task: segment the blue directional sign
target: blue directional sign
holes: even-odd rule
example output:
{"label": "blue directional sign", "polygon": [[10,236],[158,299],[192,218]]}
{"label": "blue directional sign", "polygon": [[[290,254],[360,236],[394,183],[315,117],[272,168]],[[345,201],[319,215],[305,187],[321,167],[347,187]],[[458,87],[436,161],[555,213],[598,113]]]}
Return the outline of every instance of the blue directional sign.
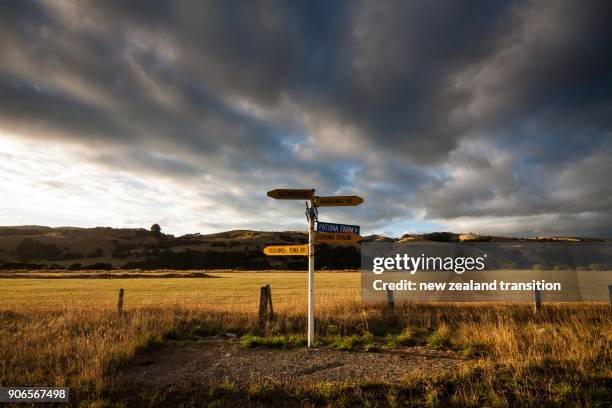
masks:
{"label": "blue directional sign", "polygon": [[359,235],[360,233],[360,227],[355,225],[351,225],[339,224],[323,222],[317,222],[317,232],[344,233],[353,233]]}

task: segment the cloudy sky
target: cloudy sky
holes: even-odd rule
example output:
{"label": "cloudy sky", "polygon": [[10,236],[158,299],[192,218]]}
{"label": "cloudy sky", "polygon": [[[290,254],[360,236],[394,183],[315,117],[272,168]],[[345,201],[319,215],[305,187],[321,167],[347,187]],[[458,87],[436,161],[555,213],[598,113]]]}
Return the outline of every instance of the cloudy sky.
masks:
{"label": "cloudy sky", "polygon": [[320,195],[359,194],[366,200],[359,208],[320,209],[321,220],[360,224],[364,233],[400,234],[443,230],[520,235],[563,234],[612,237],[612,9],[607,1],[334,1],[77,1],[2,1],[0,5],[0,224],[147,227],[156,221],[168,233],[211,232],[232,229],[304,229],[303,202],[272,201],[265,192],[276,187],[314,187]]}

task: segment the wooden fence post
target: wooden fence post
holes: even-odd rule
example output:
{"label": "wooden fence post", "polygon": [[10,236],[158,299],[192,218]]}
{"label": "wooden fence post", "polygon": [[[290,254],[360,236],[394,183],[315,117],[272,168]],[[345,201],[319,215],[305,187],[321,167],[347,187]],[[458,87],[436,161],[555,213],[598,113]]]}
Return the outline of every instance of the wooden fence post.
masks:
{"label": "wooden fence post", "polygon": [[267,297],[267,287],[263,285],[260,289],[260,291],[259,312],[258,310],[260,328],[264,329],[263,328],[263,324],[264,325],[267,306],[268,302]]}
{"label": "wooden fence post", "polygon": [[611,310],[612,308],[612,285],[608,285],[608,290],[610,305]]}
{"label": "wooden fence post", "polygon": [[268,284],[266,285],[267,293],[268,304],[269,310],[268,319],[269,321],[273,321],[274,319],[274,314],[272,300],[271,289],[270,284]]}
{"label": "wooden fence post", "polygon": [[387,305],[389,309],[394,309],[394,296],[393,291],[387,288]]}
{"label": "wooden fence post", "polygon": [[273,321],[274,317],[273,307],[271,293],[271,289],[269,284],[260,288],[260,295],[259,308],[258,313],[260,330],[263,332],[266,325],[266,321]]}
{"label": "wooden fence post", "polygon": [[537,289],[535,289],[534,292],[534,311],[535,313],[539,313],[541,309],[541,302],[542,304],[541,297],[541,291]]}
{"label": "wooden fence post", "polygon": [[122,287],[119,291],[118,305],[117,305],[119,314],[120,313],[122,313],[124,298],[124,290]]}

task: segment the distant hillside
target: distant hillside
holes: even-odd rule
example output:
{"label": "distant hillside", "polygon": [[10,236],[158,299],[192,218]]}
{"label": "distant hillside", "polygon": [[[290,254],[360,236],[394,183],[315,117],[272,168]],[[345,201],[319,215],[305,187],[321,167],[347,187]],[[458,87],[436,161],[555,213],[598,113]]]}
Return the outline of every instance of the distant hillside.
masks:
{"label": "distant hillside", "polygon": [[609,240],[590,238],[568,237],[542,236],[531,238],[522,238],[499,236],[482,235],[474,233],[433,232],[425,234],[405,234],[396,241],[399,242],[422,241],[451,242],[464,242],[468,241],[477,242],[559,242],[563,241],[568,242],[604,242]]}
{"label": "distant hillside", "polygon": [[[39,226],[0,227],[0,269],[69,269],[76,270],[99,269],[214,269],[224,268],[249,270],[274,269],[304,270],[308,262],[305,257],[268,257],[261,252],[266,245],[303,244],[307,242],[307,235],[303,232],[276,232],[237,230],[206,235],[190,234],[178,237],[164,234],[156,234],[146,229],[116,229],[107,227],[85,228],[66,227],[54,228]],[[339,245],[317,244],[317,268],[344,269],[359,268],[360,260],[359,245]],[[407,233],[400,238],[392,238],[378,235],[364,236],[364,242],[438,241],[443,242],[474,241],[486,241],[497,242],[521,240],[525,239],[444,232],[416,235]],[[545,241],[558,240],[581,241],[593,241],[588,239],[565,237],[538,237],[530,240]]]}
{"label": "distant hillside", "polygon": [[[25,226],[0,227],[0,269],[69,269],[76,270],[99,269],[216,269],[223,268],[248,270],[271,269],[306,269],[306,257],[268,257],[261,252],[266,245],[307,244],[307,234],[302,232],[274,232],[239,230],[206,235],[190,234],[178,237],[164,234],[156,234],[144,229],[117,229],[105,227],[89,228]],[[354,245],[335,245],[319,244],[317,248],[317,268],[358,268],[360,261],[358,247]]]}

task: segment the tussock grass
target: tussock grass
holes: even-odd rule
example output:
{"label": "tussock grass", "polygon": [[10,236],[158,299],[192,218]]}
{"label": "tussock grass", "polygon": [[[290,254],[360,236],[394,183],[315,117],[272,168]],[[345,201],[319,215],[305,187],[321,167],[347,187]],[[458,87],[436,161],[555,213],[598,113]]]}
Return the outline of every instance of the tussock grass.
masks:
{"label": "tussock grass", "polygon": [[[204,389],[188,384],[161,390],[155,395],[145,397],[118,380],[117,372],[138,352],[148,348],[164,347],[164,343],[187,338],[198,338],[232,332],[241,336],[237,341],[244,347],[301,347],[305,344],[306,318],[304,305],[279,302],[275,305],[276,319],[268,325],[265,337],[259,330],[255,306],[226,310],[165,305],[133,308],[120,315],[105,305],[61,308],[3,307],[0,312],[0,384],[15,386],[70,386],[75,403],[92,406],[114,405],[130,397],[128,405],[196,405],[204,403],[222,406],[242,404],[288,406],[292,405],[453,406],[603,406],[610,401],[612,386],[612,321],[609,306],[602,304],[547,304],[536,317],[528,304],[396,304],[393,314],[382,305],[362,304],[352,296],[341,295],[317,303],[317,346],[376,352],[388,348],[422,346],[453,351],[468,362],[465,368],[441,376],[409,375],[398,385],[360,382],[342,385],[325,383],[290,387],[260,382],[244,390],[231,383]],[[273,296],[284,295],[273,286]]]}
{"label": "tussock grass", "polygon": [[443,323],[427,338],[427,344],[431,347],[437,349],[448,348],[451,344],[451,330],[449,324]]}
{"label": "tussock grass", "polygon": [[[319,309],[320,320],[328,323],[319,326],[318,346],[369,351],[425,344],[433,348],[448,348],[459,352],[474,362],[466,368],[443,379],[421,379],[402,388],[378,384],[375,393],[394,394],[399,401],[416,392],[420,403],[433,406],[446,404],[476,405],[485,400],[492,406],[502,406],[519,401],[526,404],[548,403],[588,405],[606,401],[612,382],[612,332],[609,309],[602,305],[548,306],[539,317],[534,316],[527,305],[397,305],[392,327],[387,313],[382,306],[346,303]],[[103,398],[112,390],[118,390],[114,375],[137,352],[146,348],[160,347],[169,340],[213,335],[232,330],[242,336],[239,340],[244,347],[300,347],[304,345],[305,317],[300,313],[280,310],[270,328],[272,335],[259,337],[256,314],[164,308],[145,308],[118,314],[104,310],[70,308],[66,310],[21,312],[4,311],[0,315],[0,343],[5,356],[0,361],[0,383],[15,385],[51,385],[72,387],[76,398]],[[261,395],[269,392],[291,401],[296,392],[306,393],[317,402],[321,398],[330,398],[340,404],[357,399],[370,400],[370,393],[360,394],[359,384],[343,389],[320,385],[310,390],[271,390],[255,383],[245,397],[269,401]],[[243,392],[231,389],[213,391],[207,398],[244,398]],[[381,338],[366,330],[377,330],[381,327],[391,327],[395,331]],[[331,327],[335,334],[325,333],[326,327]],[[316,397],[323,388],[326,395]]]}

